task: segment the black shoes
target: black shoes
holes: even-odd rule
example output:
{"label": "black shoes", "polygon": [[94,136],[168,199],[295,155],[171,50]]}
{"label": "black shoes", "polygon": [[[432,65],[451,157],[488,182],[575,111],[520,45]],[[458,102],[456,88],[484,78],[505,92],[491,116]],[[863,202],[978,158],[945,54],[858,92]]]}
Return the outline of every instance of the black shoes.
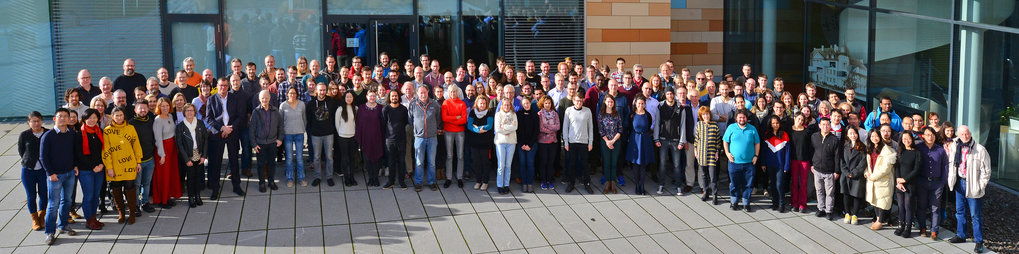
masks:
{"label": "black shoes", "polygon": [[985,250],[984,249],[982,242],[976,242],[975,245],[974,252],[977,253],[981,253]]}
{"label": "black shoes", "polygon": [[956,236],[954,236],[947,241],[950,243],[964,243],[966,240],[967,239]]}
{"label": "black shoes", "polygon": [[752,212],[752,207],[748,204],[749,205],[744,205],[743,207],[745,212],[750,213]]}
{"label": "black shoes", "polygon": [[827,216],[827,213],[825,211],[821,210],[819,210],[816,214],[817,217],[822,218]]}
{"label": "black shoes", "polygon": [[731,203],[730,205],[730,209],[734,211],[738,211],[740,209],[739,205],[735,204],[736,203]]}
{"label": "black shoes", "polygon": [[335,182],[334,180],[330,178],[331,179],[327,179],[327,185],[331,187],[334,186],[335,186]]}
{"label": "black shoes", "polygon": [[832,221],[836,219],[836,217],[834,213],[828,213],[827,215],[827,219],[830,221]]}
{"label": "black shoes", "polygon": [[265,193],[267,191],[267,187],[265,183],[260,181],[258,189],[260,193]]}
{"label": "black shoes", "polygon": [[274,182],[276,181],[272,181],[271,183],[270,181],[268,185],[269,189],[276,191],[274,190],[278,190],[278,185]]}
{"label": "black shoes", "polygon": [[147,204],[142,205],[141,208],[144,212],[148,213],[152,213],[155,212],[155,208],[152,207],[151,204],[145,203]]}
{"label": "black shoes", "polygon": [[437,191],[439,189],[437,184],[434,184],[434,183],[430,185],[430,190],[433,191]]}
{"label": "black shoes", "polygon": [[314,180],[313,180],[311,185],[316,187],[320,185],[321,181],[320,179],[316,179]]}
{"label": "black shoes", "polygon": [[392,188],[395,185],[391,182],[387,182],[387,184],[385,184],[382,188],[383,190],[387,190]]}
{"label": "black shoes", "polygon": [[462,188],[461,189],[464,187],[463,182],[462,180],[457,180],[457,184],[458,188]]}
{"label": "black shoes", "polygon": [[246,193],[242,190],[238,188],[234,189],[233,192],[239,196],[243,196],[242,197],[246,195]]}
{"label": "black shoes", "polygon": [[443,183],[443,188],[448,188],[452,185],[452,181],[450,180],[445,180],[444,185]]}
{"label": "black shoes", "polygon": [[422,186],[419,184],[415,184],[414,186],[414,190],[417,192],[421,192],[422,190]]}
{"label": "black shoes", "polygon": [[584,185],[585,190],[590,194],[594,194],[594,190],[593,189],[590,185],[589,183]]}
{"label": "black shoes", "polygon": [[574,191],[575,190],[575,186],[573,184],[569,184],[566,189],[566,193],[570,193]]}
{"label": "black shoes", "polygon": [[709,196],[708,192],[705,191],[702,196],[701,200],[706,202],[707,201],[709,200]]}

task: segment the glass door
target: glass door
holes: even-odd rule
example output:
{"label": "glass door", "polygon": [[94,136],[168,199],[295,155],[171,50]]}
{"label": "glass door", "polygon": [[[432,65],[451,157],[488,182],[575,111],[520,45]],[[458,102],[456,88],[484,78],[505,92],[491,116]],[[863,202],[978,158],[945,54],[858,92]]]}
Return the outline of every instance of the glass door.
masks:
{"label": "glass door", "polygon": [[327,16],[324,40],[324,48],[327,54],[336,55],[340,66],[350,66],[350,60],[354,55],[363,58],[366,66],[378,64],[378,57],[381,52],[386,52],[390,57],[390,61],[400,61],[402,67],[402,62],[413,57],[417,51],[417,38],[413,18],[400,16]]}
{"label": "glass door", "polygon": [[223,26],[217,14],[191,14],[187,15],[177,14],[168,14],[167,20],[164,24],[164,36],[169,38],[164,41],[164,66],[173,66],[174,70],[183,70],[183,60],[189,57],[195,61],[194,71],[200,73],[205,69],[211,69],[216,76],[222,75],[225,69],[223,31]]}

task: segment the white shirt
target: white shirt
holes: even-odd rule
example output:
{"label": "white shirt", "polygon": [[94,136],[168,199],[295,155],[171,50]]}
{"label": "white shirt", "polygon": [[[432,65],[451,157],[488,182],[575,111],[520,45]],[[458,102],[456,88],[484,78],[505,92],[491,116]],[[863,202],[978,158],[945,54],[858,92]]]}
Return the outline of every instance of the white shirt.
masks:
{"label": "white shirt", "polygon": [[224,96],[220,96],[221,100],[221,104],[223,111],[223,126],[228,125],[230,119],[229,112],[227,107],[228,97],[229,99],[229,94],[226,95],[228,96],[222,97]]}

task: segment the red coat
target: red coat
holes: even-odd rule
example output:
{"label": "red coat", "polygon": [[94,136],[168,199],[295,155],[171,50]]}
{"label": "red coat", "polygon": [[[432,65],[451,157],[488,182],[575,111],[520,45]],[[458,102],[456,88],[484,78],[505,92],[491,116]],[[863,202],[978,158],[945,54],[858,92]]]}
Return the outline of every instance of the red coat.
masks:
{"label": "red coat", "polygon": [[[448,99],[443,102],[441,109],[441,112],[443,124],[443,130],[446,132],[463,132],[467,121],[467,106],[461,99]],[[459,120],[456,116],[460,116]]]}

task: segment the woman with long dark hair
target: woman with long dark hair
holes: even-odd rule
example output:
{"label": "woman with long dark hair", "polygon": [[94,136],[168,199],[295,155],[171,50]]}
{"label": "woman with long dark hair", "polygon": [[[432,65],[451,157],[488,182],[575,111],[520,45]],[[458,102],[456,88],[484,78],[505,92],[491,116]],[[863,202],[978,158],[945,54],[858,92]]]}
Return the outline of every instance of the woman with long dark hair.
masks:
{"label": "woman with long dark hair", "polygon": [[383,155],[383,139],[382,106],[377,103],[378,96],[375,91],[368,90],[366,97],[366,103],[357,109],[357,116],[355,140],[360,144],[360,148],[364,156],[365,161],[366,176],[367,186],[380,186],[378,179],[381,162]]}
{"label": "woman with long dark hair", "polygon": [[103,171],[104,167],[102,159],[103,143],[103,135],[102,130],[99,126],[100,113],[98,110],[89,108],[83,112],[81,132],[82,141],[75,144],[75,150],[78,173],[78,178],[82,191],[83,196],[81,208],[85,218],[87,218],[86,227],[93,230],[100,230],[105,225],[97,220],[97,207],[99,203],[99,197],[101,188],[105,179]]}
{"label": "woman with long dark hair", "polygon": [[561,128],[561,121],[554,107],[553,99],[546,95],[540,98],[538,103],[539,109],[538,116],[539,126],[538,145],[537,164],[538,174],[540,175],[541,187],[542,190],[554,190],[553,176],[555,175],[554,170],[554,164],[559,155],[559,147],[557,138],[557,133]]}
{"label": "woman with long dark hair", "polygon": [[115,107],[111,113],[113,123],[104,129],[103,150],[102,156],[114,201],[118,215],[118,223],[134,224],[138,208],[137,204],[138,198],[135,180],[141,168],[139,163],[142,156],[142,150],[138,135],[133,126],[127,123],[123,107]]}
{"label": "woman with long dark hair", "polygon": [[856,225],[858,222],[858,216],[861,209],[865,204],[864,198],[866,194],[865,184],[867,180],[862,176],[867,168],[867,163],[866,159],[867,149],[860,137],[859,127],[847,126],[847,130],[844,136],[844,145],[840,160],[840,168],[841,176],[839,180],[843,200],[845,215],[844,223]]}
{"label": "woman with long dark hair", "polygon": [[913,218],[916,208],[916,179],[924,165],[924,157],[916,147],[914,140],[912,131],[906,130],[900,136],[900,144],[898,160],[894,174],[895,178],[896,198],[899,208],[899,228],[895,230],[895,234],[906,238],[910,238]]}
{"label": "woman with long dark hair", "polygon": [[342,94],[342,100],[339,101],[339,106],[335,113],[335,128],[338,135],[334,153],[339,163],[334,164],[339,171],[344,176],[345,186],[355,186],[358,184],[354,176],[354,164],[353,160],[357,153],[357,144],[354,138],[356,131],[356,116],[357,106],[355,103],[355,94],[351,91],[347,91]]}
{"label": "woman with long dark hair", "polygon": [[653,116],[646,109],[646,98],[642,95],[637,95],[633,102],[634,106],[632,120],[632,130],[626,155],[626,160],[633,164],[633,168],[635,180],[635,193],[639,195],[646,195],[648,194],[644,187],[647,170],[648,165],[655,160],[653,129]]}
{"label": "woman with long dark hair", "polygon": [[891,143],[887,140],[882,138],[879,128],[871,130],[868,136],[870,141],[868,149],[869,153],[867,156],[868,167],[864,174],[868,181],[866,185],[866,201],[875,207],[876,211],[876,216],[870,228],[875,231],[882,229],[882,223],[888,222],[893,195],[893,191],[895,186],[892,178],[894,174],[894,164],[897,158],[897,155]]}
{"label": "woman with long dark hair", "polygon": [[763,123],[767,131],[762,138],[767,147],[761,149],[761,154],[762,164],[768,176],[768,192],[771,196],[772,203],[771,210],[786,213],[784,195],[785,191],[784,184],[785,174],[790,171],[790,137],[782,127],[781,119],[776,116],[769,116]]}

